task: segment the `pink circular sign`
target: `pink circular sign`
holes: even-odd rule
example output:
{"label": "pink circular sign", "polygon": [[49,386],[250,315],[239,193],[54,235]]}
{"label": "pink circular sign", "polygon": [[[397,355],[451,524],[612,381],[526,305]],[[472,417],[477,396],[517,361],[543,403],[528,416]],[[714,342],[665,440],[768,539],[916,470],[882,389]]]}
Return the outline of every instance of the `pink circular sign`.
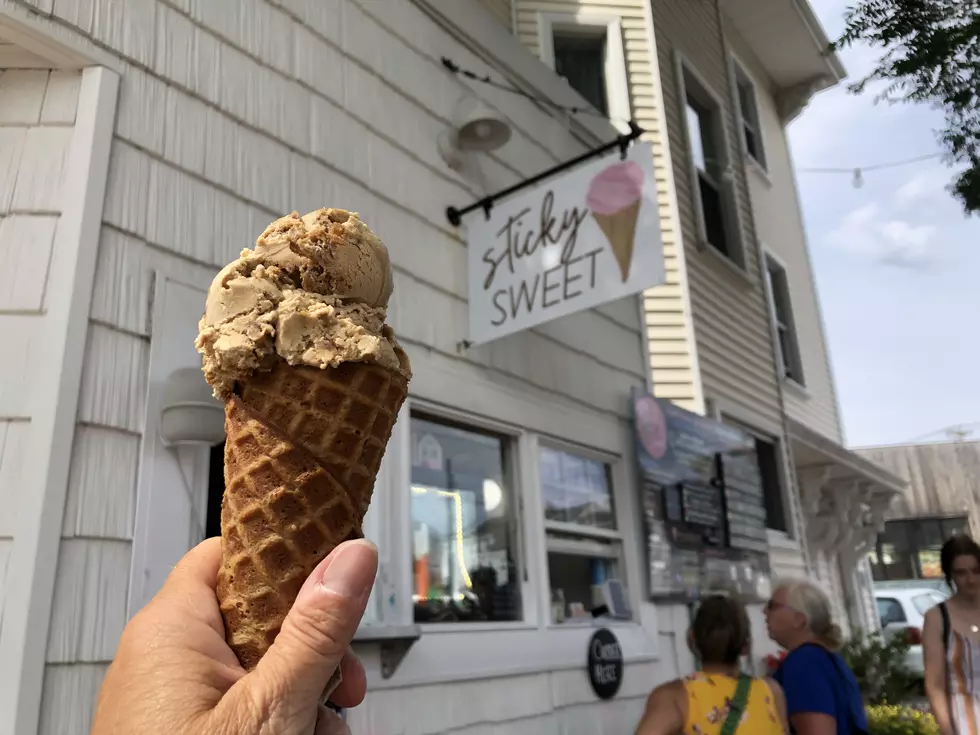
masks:
{"label": "pink circular sign", "polygon": [[655,459],[661,459],[665,454],[668,447],[668,438],[666,418],[658,402],[651,396],[642,396],[635,401],[636,426],[641,443],[649,454]]}

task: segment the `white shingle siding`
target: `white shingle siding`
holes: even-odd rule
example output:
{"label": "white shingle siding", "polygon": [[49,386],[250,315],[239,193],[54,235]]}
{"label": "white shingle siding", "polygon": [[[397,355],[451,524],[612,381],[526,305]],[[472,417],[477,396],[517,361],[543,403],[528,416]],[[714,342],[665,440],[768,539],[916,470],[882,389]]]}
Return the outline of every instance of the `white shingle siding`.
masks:
{"label": "white shingle siding", "polygon": [[58,215],[38,215],[12,214],[0,219],[0,262],[4,263],[0,274],[0,311],[27,312],[41,313],[54,236]]}
{"label": "white shingle siding", "polygon": [[[457,343],[466,336],[466,250],[458,232],[446,222],[445,207],[466,204],[485,192],[446,167],[435,144],[462,94],[473,91],[513,122],[514,135],[507,147],[486,158],[482,167],[491,187],[503,186],[586,150],[561,123],[517,96],[454,77],[440,65],[443,54],[480,74],[503,75],[447,33],[409,0],[387,0],[382,4],[352,0],[255,0],[217,5],[213,0],[139,0],[121,5],[107,0],[39,0],[39,6],[111,55],[121,79],[98,257],[48,642],[40,732],[86,733],[98,687],[125,620],[139,451],[146,415],[154,271],[199,284],[252,243],[271,220],[290,211],[335,205],[356,210],[388,243],[398,282],[390,319],[410,352],[424,353],[433,364],[506,385],[543,408],[540,423],[556,433],[583,409],[625,436],[629,387],[644,384],[644,358],[636,299],[625,299],[462,354]],[[634,724],[653,679],[672,670],[652,662],[629,665],[625,690],[614,704],[596,704],[580,670],[494,683],[480,707],[472,708],[471,684],[377,692],[352,714],[378,733],[433,733],[465,730],[619,733]],[[29,112],[53,123],[45,151],[22,129],[0,126],[0,214],[13,202],[55,207],[57,188],[44,187],[60,166],[56,136],[65,133],[71,105],[34,92]],[[28,410],[23,385],[31,371],[5,363],[0,366],[0,420],[6,409]],[[32,325],[0,312],[0,329],[29,357]],[[437,394],[438,372],[415,380],[413,389]],[[25,156],[44,155],[22,184],[17,175]],[[69,90],[69,80],[59,78],[48,87]],[[510,700],[526,689],[520,706]],[[575,359],[577,371],[563,369]]]}

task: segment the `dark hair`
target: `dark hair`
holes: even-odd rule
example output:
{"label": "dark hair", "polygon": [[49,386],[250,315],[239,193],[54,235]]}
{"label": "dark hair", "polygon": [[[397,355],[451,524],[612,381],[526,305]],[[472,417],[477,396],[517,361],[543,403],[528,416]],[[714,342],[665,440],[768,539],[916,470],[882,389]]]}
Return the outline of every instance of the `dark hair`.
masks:
{"label": "dark hair", "polygon": [[973,556],[980,565],[980,546],[971,537],[964,535],[954,535],[943,544],[940,555],[941,568],[948,585],[952,588],[953,584],[953,564],[956,558],[962,556]]}
{"label": "dark hair", "polygon": [[692,625],[691,630],[694,646],[703,663],[732,665],[737,663],[750,639],[750,623],[744,606],[733,598],[717,595],[705,598],[700,605]]}

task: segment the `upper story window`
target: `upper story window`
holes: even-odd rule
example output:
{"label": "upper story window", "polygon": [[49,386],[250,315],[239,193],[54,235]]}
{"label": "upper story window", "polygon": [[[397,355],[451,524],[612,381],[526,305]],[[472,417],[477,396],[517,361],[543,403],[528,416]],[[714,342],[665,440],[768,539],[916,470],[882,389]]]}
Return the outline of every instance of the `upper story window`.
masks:
{"label": "upper story window", "polygon": [[627,131],[631,112],[621,20],[614,16],[556,14],[543,12],[538,14],[539,41],[541,58],[547,64],[587,101],[620,128]]}
{"label": "upper story window", "polygon": [[739,107],[739,112],[743,142],[746,153],[763,169],[767,168],[765,148],[759,113],[756,88],[745,71],[739,64],[734,63],[734,77]]}
{"label": "upper story window", "polygon": [[544,507],[548,576],[550,591],[552,623],[590,619],[593,610],[604,607],[614,617],[627,618],[631,617],[624,584],[625,575],[622,536],[617,527],[610,467],[605,462],[542,445],[539,451],[539,470]]}
{"label": "upper story window", "polygon": [[554,35],[554,49],[555,71],[563,78],[599,111],[608,116],[609,108],[605,77],[606,59],[606,38],[605,33],[600,34],[565,31],[556,31]]}
{"label": "upper story window", "polygon": [[794,319],[786,270],[770,255],[766,255],[767,289],[776,330],[780,366],[784,377],[800,385],[805,385],[801,354]]}
{"label": "upper story window", "polygon": [[743,260],[735,198],[727,152],[727,145],[724,130],[724,108],[715,94],[709,90],[691,70],[681,63],[679,67],[679,82],[684,102],[684,119],[693,190],[692,197],[698,219],[697,224],[701,240],[740,266]]}
{"label": "upper story window", "polygon": [[414,415],[411,419],[411,502],[414,621],[423,622],[519,621],[523,619],[518,554],[518,503],[507,471],[512,445],[508,438]]}

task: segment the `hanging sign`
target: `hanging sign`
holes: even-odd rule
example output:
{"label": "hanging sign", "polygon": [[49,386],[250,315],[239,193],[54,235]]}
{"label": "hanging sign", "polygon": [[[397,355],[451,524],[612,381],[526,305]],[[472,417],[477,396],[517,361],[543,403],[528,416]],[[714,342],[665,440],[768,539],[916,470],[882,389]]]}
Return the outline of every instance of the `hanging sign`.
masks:
{"label": "hanging sign", "polygon": [[624,661],[621,647],[615,635],[608,629],[602,628],[595,631],[589,642],[588,657],[588,673],[591,685],[597,696],[601,699],[609,699],[615,696],[622,684],[624,667]]}
{"label": "hanging sign", "polygon": [[616,150],[602,157],[560,173],[494,204],[487,214],[481,209],[469,213],[463,222],[468,246],[469,317],[469,343],[484,343],[566,315],[635,294],[666,281],[651,142],[638,142],[628,149],[625,161]]}

